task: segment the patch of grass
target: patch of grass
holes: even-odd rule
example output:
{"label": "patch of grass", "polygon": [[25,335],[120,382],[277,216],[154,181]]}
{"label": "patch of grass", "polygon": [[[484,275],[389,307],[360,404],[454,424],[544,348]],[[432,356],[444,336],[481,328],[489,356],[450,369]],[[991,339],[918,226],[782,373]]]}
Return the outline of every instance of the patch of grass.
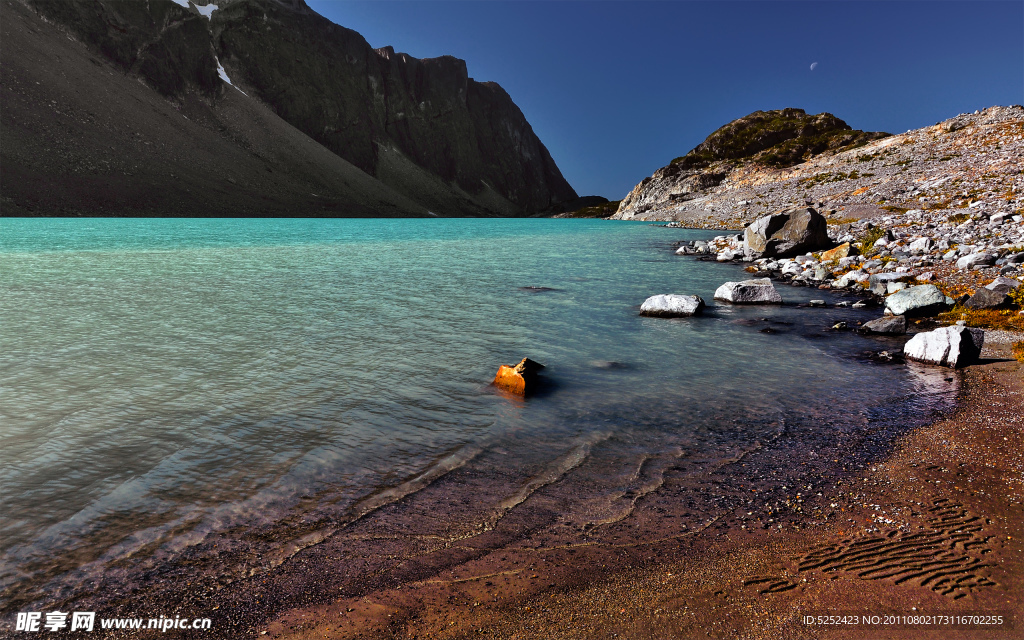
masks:
{"label": "patch of grass", "polygon": [[943,162],[951,160],[957,156],[951,155],[946,155],[938,159],[941,162]]}
{"label": "patch of grass", "polygon": [[947,222],[954,224],[960,224],[966,221],[970,218],[970,215],[965,213],[960,213],[952,215],[947,218]]}
{"label": "patch of grass", "polygon": [[880,207],[884,210],[894,213],[902,214],[909,210],[908,208],[897,206],[889,205],[891,206],[886,206]]}
{"label": "patch of grass", "polygon": [[1013,342],[1011,349],[1012,353],[1016,360],[1020,362],[1024,362],[1024,341]]}
{"label": "patch of grass", "polygon": [[1018,308],[1024,308],[1024,286],[1018,286],[1017,288],[1009,292],[1009,297]]}
{"label": "patch of grass", "polygon": [[938,318],[940,322],[950,325],[963,320],[968,327],[1014,331],[1024,331],[1024,315],[1020,315],[1017,310],[980,310],[968,308],[958,304],[951,311],[939,314]]}
{"label": "patch of grass", "polygon": [[866,256],[866,252],[871,250],[873,244],[879,239],[885,235],[886,230],[879,227],[873,227],[875,228],[868,229],[862,237],[858,241],[862,243],[865,251]]}

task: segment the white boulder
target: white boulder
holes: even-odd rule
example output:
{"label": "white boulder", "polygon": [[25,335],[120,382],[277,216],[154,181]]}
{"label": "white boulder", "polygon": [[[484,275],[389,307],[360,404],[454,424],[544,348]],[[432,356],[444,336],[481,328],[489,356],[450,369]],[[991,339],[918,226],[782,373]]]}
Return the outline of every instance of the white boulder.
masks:
{"label": "white boulder", "polygon": [[909,340],[904,347],[904,354],[907,359],[929,364],[957,368],[974,363],[980,354],[984,340],[984,330],[957,325],[938,329],[928,332],[919,333]]}
{"label": "white boulder", "polygon": [[701,314],[705,306],[704,301],[698,296],[692,295],[665,294],[648,297],[641,306],[640,315],[652,317],[687,317]]}

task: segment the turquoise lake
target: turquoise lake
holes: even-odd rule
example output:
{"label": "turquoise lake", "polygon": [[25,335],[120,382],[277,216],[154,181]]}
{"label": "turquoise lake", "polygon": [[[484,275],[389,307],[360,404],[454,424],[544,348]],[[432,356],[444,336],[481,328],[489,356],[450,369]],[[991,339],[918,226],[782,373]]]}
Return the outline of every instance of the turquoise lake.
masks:
{"label": "turquoise lake", "polygon": [[[0,589],[74,590],[76,584],[125,566],[166,563],[215,533],[273,526],[285,519],[343,523],[414,493],[452,470],[477,466],[496,514],[516,508],[541,486],[558,485],[578,498],[563,517],[582,526],[618,517],[623,499],[657,488],[639,466],[659,460],[729,458],[778,437],[786,421],[840,415],[852,430],[879,408],[898,404],[917,416],[950,401],[956,382],[918,367],[880,366],[849,354],[888,344],[826,331],[835,318],[870,319],[879,312],[798,307],[825,294],[814,289],[779,286],[787,305],[773,309],[715,306],[712,293],[723,282],[747,277],[739,266],[673,256],[672,241],[713,237],[714,233],[599,220],[288,220],[0,219]],[[546,391],[524,401],[505,396],[488,385],[498,366],[527,357],[545,364]],[[661,293],[699,294],[710,306],[706,317],[675,320],[640,318],[637,310],[646,297]],[[273,544],[283,549],[292,541],[279,532]]]}

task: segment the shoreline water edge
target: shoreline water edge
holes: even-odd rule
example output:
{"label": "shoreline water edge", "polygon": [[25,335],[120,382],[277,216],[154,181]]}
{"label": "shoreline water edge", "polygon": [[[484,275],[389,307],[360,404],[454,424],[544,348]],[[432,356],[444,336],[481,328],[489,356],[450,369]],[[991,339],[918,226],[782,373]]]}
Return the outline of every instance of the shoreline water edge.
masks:
{"label": "shoreline water edge", "polygon": [[[373,638],[737,638],[1018,637],[1024,618],[1019,596],[1024,576],[1022,497],[1024,380],[1010,350],[1006,335],[994,333],[973,365],[958,369],[907,362],[926,387],[957,389],[955,405],[909,396],[892,407],[872,407],[864,421],[836,420],[825,411],[790,416],[754,444],[730,454],[690,452],[683,466],[659,469],[654,458],[636,468],[637,487],[621,497],[629,511],[577,530],[561,519],[563,506],[537,491],[577,467],[599,441],[583,442],[544,473],[488,527],[463,531],[421,526],[418,511],[448,500],[436,478],[463,467],[474,453],[442,462],[409,487],[426,505],[415,508],[384,495],[364,510],[374,515],[346,532],[284,521],[281,529],[302,533],[275,558],[253,558],[252,566],[230,546],[159,566],[120,592],[86,591],[61,604],[109,610],[111,617],[157,611],[212,619],[212,630],[170,629],[168,637]],[[881,314],[886,302],[876,294],[852,288],[819,291],[827,310],[850,314],[863,304]],[[903,336],[876,335],[863,344],[885,346],[857,357],[891,367]],[[805,315],[824,313],[815,300],[785,306]],[[751,274],[807,288],[810,283],[770,272]],[[910,330],[924,332],[938,325],[932,318],[911,319]],[[96,637],[136,637],[137,631],[107,629]],[[696,244],[665,241],[665,252]],[[712,257],[700,253],[675,258],[689,261]],[[532,507],[520,513],[516,507],[532,496]],[[720,314],[733,307],[717,301]]]}
{"label": "shoreline water edge", "polygon": [[[588,638],[1017,638],[1024,621],[1024,503],[1024,374],[1009,345],[1023,337],[1018,331],[987,331],[984,349],[964,368],[915,365],[959,383],[955,402],[921,424],[888,432],[873,423],[857,450],[763,451],[730,462],[767,471],[785,466],[814,468],[799,474],[799,484],[780,487],[766,513],[746,512],[741,500],[729,517],[715,516],[697,528],[639,534],[613,543],[588,541],[510,544],[498,552],[469,557],[428,580],[411,580],[377,588],[362,597],[292,609],[271,622],[259,633],[274,638],[501,638],[505,639]],[[660,487],[681,505],[687,491],[731,491],[728,465],[717,472],[715,488],[691,486]],[[841,300],[838,305],[885,308],[884,295],[852,287],[856,302]],[[701,247],[727,247],[735,235],[710,241],[673,243],[701,255]],[[869,355],[882,365],[901,360],[898,350]],[[915,321],[921,333],[940,325],[934,317]],[[659,517],[672,518],[672,507],[663,502],[653,507]],[[740,491],[771,491],[769,487],[741,486]],[[789,284],[812,287],[805,277]],[[692,306],[674,316],[696,315]],[[757,459],[791,455],[787,461]],[[831,453],[833,467],[821,463]]]}

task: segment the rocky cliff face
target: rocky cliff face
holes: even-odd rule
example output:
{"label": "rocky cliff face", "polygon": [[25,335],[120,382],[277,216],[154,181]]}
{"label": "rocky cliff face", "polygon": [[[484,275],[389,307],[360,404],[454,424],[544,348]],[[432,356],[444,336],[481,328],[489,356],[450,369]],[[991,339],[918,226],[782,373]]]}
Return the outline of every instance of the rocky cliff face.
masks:
{"label": "rocky cliff face", "polygon": [[785,109],[770,111],[758,111],[728,123],[714,132],[686,155],[675,160],[638,184],[623,200],[615,217],[630,218],[650,211],[674,206],[695,198],[720,185],[738,170],[779,169],[798,164],[821,153],[854,148],[889,135],[885,133],[854,130],[843,121],[828,113],[809,115],[802,109]]}
{"label": "rocky cliff face", "polygon": [[420,60],[387,48],[374,50],[358,33],[331,23],[306,7],[302,0],[222,0],[213,5],[204,0],[150,0],[146,3],[111,0],[28,0],[29,6],[49,23],[48,28],[65,30],[86,46],[96,64],[109,65],[126,76],[139,78],[172,105],[201,102],[214,112],[218,134],[233,128],[215,115],[228,98],[258,101],[291,126],[383,184],[382,188],[425,214],[428,210],[439,215],[522,215],[541,211],[577,197],[513,100],[496,84],[469,79],[465,62],[452,57]]}

